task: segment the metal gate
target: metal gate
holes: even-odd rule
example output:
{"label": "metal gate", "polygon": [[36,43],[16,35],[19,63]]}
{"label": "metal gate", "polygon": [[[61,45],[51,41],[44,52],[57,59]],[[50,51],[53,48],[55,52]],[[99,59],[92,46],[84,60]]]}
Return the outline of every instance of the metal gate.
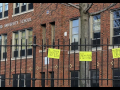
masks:
{"label": "metal gate", "polygon": [[[80,87],[81,83],[81,81],[85,81],[85,87],[119,87],[120,85],[120,79],[119,58],[114,59],[112,53],[112,49],[117,48],[119,48],[119,44],[117,45],[112,45],[108,44],[108,39],[106,39],[106,44],[103,44],[103,40],[101,40],[101,44],[96,41],[96,45],[95,43],[90,45],[82,45],[79,43],[74,41],[74,43],[70,44],[70,39],[67,41],[64,40],[60,41],[59,39],[56,41],[51,45],[48,39],[46,40],[47,44],[43,45],[43,40],[41,41],[42,43],[41,45],[37,45],[36,42],[36,36],[34,36],[33,43],[33,45],[27,45],[27,39],[25,45],[19,44],[21,45],[11,45],[0,45],[0,52],[1,50],[0,57],[0,87]],[[82,79],[80,75],[82,74],[80,66],[79,56],[79,52],[80,46],[88,46],[90,52],[91,50],[92,54],[92,60],[89,64],[89,70],[90,71],[86,72],[88,70],[84,69],[88,77],[83,78]],[[50,58],[47,57],[48,52],[48,48],[53,48],[60,49],[60,59],[56,59]],[[116,54],[119,54],[119,49]],[[85,63],[85,68],[86,68],[86,61]],[[93,41],[91,38],[91,42]],[[32,48],[28,47],[32,46]],[[17,48],[20,47],[19,49]]]}

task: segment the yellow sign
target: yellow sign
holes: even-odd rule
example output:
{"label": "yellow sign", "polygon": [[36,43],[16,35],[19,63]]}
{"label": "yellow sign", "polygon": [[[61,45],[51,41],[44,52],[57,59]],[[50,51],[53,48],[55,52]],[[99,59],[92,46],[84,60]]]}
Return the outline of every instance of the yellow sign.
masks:
{"label": "yellow sign", "polygon": [[50,58],[59,59],[60,57],[60,49],[56,49],[48,48],[48,58]]}
{"label": "yellow sign", "polygon": [[112,52],[113,58],[120,58],[120,48],[115,48],[117,49],[112,49]]}
{"label": "yellow sign", "polygon": [[79,61],[92,61],[92,52],[86,51],[80,51],[79,54]]}

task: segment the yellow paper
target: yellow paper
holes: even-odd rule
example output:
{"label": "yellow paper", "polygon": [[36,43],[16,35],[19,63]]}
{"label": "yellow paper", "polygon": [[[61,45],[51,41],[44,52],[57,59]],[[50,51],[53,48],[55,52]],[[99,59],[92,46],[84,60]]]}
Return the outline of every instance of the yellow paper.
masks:
{"label": "yellow paper", "polygon": [[79,54],[79,61],[92,61],[92,52],[86,51],[80,51]]}
{"label": "yellow paper", "polygon": [[120,58],[120,48],[115,48],[117,49],[112,49],[112,52],[113,58]]}
{"label": "yellow paper", "polygon": [[60,57],[60,49],[55,49],[49,48],[48,51],[48,58],[50,58],[59,59]]}

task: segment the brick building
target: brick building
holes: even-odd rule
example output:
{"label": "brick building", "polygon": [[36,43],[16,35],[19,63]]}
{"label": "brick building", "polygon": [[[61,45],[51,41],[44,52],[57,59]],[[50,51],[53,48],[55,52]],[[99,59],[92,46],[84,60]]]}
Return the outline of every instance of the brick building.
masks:
{"label": "brick building", "polygon": [[[79,47],[67,46],[59,46],[61,50],[61,55],[59,60],[53,59],[48,60],[49,64],[46,64],[47,56],[47,50],[52,46],[42,48],[41,45],[53,45],[58,45],[58,38],[59,40],[59,45],[65,45],[74,44],[74,37],[76,40],[75,44],[79,44],[80,32],[80,14],[78,9],[60,4],[50,3],[0,3],[0,33],[1,45],[7,45],[7,49],[3,46],[0,47],[1,52],[0,55],[1,60],[0,63],[0,86],[13,87],[11,86],[18,87],[27,87],[32,86],[32,80],[31,80],[33,73],[33,57],[32,46],[27,46],[27,50],[25,46],[20,47],[16,46],[9,47],[9,45],[17,45],[15,44],[22,45],[31,45],[33,42],[33,38],[35,34],[36,38],[36,44],[38,45],[36,49],[36,68],[35,79],[36,77],[35,86],[38,87],[44,86],[47,87],[53,86],[56,87],[71,87],[75,84],[77,88],[79,85],[79,80],[78,80],[80,72],[79,71]],[[113,81],[113,79],[119,78],[118,75],[119,75],[118,71],[119,63],[119,59],[112,59],[112,48],[117,48],[117,46],[105,46],[97,46],[99,47],[94,46],[92,47],[93,55],[93,59],[90,65],[89,76],[94,79],[99,78],[99,80],[95,80],[90,81],[90,86],[109,87],[115,86],[119,86],[119,81]],[[120,44],[119,39],[118,41],[119,35],[119,26],[120,12],[119,7],[120,9],[120,3],[101,14],[90,17],[90,37],[95,45],[97,37],[97,44]],[[103,9],[103,4],[95,3],[89,11],[91,13]],[[74,78],[74,69],[75,71],[75,77],[77,79],[74,84],[74,81],[69,79]],[[104,5],[109,6],[109,2]],[[15,76],[18,80],[14,80]],[[19,80],[20,76],[23,80]],[[45,77],[45,80],[40,80]],[[52,77],[56,80],[51,80]],[[54,47],[58,49],[58,46]],[[1,79],[5,77],[5,80]],[[73,52],[75,48],[75,53]],[[12,77],[13,79],[8,79]],[[24,80],[23,78],[28,78]],[[101,81],[100,79],[105,79]],[[43,43],[42,41],[43,38]],[[69,41],[70,38],[70,43]],[[47,81],[48,78],[48,83]]]}

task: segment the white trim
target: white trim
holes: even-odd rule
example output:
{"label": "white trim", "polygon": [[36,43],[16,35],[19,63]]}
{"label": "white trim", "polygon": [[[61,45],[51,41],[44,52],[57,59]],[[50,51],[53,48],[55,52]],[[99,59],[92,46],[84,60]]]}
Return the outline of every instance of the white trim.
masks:
{"label": "white trim", "polygon": [[12,17],[18,16],[23,14],[28,13],[34,11],[34,9],[30,9],[32,10],[24,11],[24,12],[12,15]]}
{"label": "white trim", "polygon": [[[70,54],[74,54],[74,50],[72,50],[71,52],[70,50]],[[79,53],[81,51],[77,50],[76,49],[75,53]],[[68,53],[69,54],[69,50]]]}
{"label": "white trim", "polygon": [[120,46],[116,46],[114,45],[114,48],[113,47],[113,46],[109,46],[108,49],[113,49],[118,48],[120,48]]}
{"label": "white trim", "polygon": [[[95,50],[100,51],[102,50],[102,47],[97,47],[97,50],[96,48],[95,46],[94,48],[92,48],[93,53],[95,51],[97,51]],[[91,51],[90,49],[89,51]]]}
{"label": "white trim", "polygon": [[[26,59],[26,56],[22,57],[16,57],[16,60],[21,59]],[[27,56],[27,59],[33,58],[32,54],[31,56]],[[11,60],[15,60],[15,56],[14,58],[11,58]]]}
{"label": "white trim", "polygon": [[0,18],[0,20],[8,19],[9,17],[8,16],[6,17]]}

